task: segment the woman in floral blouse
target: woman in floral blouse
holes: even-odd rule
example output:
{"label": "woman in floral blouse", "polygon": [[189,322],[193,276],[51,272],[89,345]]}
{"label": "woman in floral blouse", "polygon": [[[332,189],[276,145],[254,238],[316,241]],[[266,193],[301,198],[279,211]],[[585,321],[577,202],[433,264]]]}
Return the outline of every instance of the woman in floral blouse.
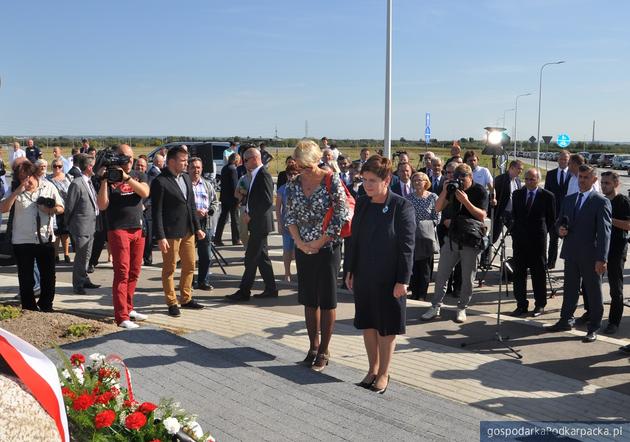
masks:
{"label": "woman in floral blouse", "polygon": [[[329,359],[329,345],[335,324],[337,299],[336,295],[337,277],[340,261],[340,233],[343,225],[349,218],[345,193],[338,174],[333,174],[318,167],[322,154],[318,144],[311,140],[302,140],[297,145],[293,155],[301,174],[286,185],[287,200],[285,224],[295,243],[296,251],[295,256],[298,280],[298,300],[305,308],[305,318],[310,344],[309,351],[303,363],[320,372],[327,366]],[[330,221],[324,229],[324,218],[330,207],[333,211]],[[321,329],[321,342],[319,337]]]}
{"label": "woman in floral blouse", "polygon": [[440,220],[440,213],[435,211],[436,202],[438,198],[437,194],[427,191],[431,186],[428,176],[421,172],[417,172],[412,175],[411,180],[414,191],[405,197],[412,203],[415,211],[416,229],[413,272],[410,285],[412,293],[411,299],[417,300],[422,299],[426,300],[431,271],[433,266],[433,253],[438,250],[435,228]]}

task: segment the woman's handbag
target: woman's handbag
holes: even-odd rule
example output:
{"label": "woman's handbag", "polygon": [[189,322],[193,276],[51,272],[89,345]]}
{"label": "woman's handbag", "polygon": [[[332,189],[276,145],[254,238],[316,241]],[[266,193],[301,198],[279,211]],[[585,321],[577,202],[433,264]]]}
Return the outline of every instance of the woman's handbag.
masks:
{"label": "woman's handbag", "polygon": [[[341,238],[346,238],[351,236],[351,226],[356,204],[355,200],[341,179],[340,182],[345,192],[347,208],[349,212],[349,218],[343,225],[340,234]],[[332,218],[334,211],[333,205],[331,204],[323,220],[323,232],[325,232]],[[333,173],[329,173],[325,179],[325,182],[327,191],[331,196],[332,177]]]}

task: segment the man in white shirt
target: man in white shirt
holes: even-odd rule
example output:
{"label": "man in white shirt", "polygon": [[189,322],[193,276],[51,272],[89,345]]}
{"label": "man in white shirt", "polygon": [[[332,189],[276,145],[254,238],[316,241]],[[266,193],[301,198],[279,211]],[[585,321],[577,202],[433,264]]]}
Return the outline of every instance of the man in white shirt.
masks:
{"label": "man in white shirt", "polygon": [[14,142],[13,145],[13,149],[9,151],[9,164],[12,169],[13,167],[14,160],[21,157],[25,157],[26,155],[24,150],[20,148],[20,143],[18,142]]}
{"label": "man in white shirt", "polygon": [[[579,154],[572,154],[569,159],[568,167],[569,173],[569,182],[567,191],[566,196],[571,195],[579,191],[578,176],[579,167],[585,163],[584,158]],[[601,188],[598,181],[596,176],[593,186],[593,190],[601,193]]]}
{"label": "man in white shirt", "polygon": [[465,152],[464,159],[464,163],[468,164],[472,169],[473,179],[474,183],[479,184],[483,187],[488,190],[490,197],[490,206],[496,206],[496,198],[494,197],[493,186],[493,179],[490,171],[486,168],[478,165],[479,160],[477,154],[472,150]]}

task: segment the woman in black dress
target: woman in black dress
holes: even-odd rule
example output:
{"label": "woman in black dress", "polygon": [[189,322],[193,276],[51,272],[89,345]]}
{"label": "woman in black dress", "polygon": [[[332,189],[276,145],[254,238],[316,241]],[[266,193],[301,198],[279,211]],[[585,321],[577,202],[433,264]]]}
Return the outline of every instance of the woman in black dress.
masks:
{"label": "woman in black dress", "polygon": [[366,195],[357,200],[352,226],[352,234],[349,261],[349,272],[346,278],[347,287],[354,292],[355,308],[354,326],[362,330],[369,363],[369,371],[359,385],[379,393],[384,393],[389,383],[389,367],[394,350],[396,335],[405,333],[405,311],[407,290],[412,271],[415,239],[415,212],[410,202],[389,190],[392,169],[391,160],[374,154],[362,167],[361,174]]}

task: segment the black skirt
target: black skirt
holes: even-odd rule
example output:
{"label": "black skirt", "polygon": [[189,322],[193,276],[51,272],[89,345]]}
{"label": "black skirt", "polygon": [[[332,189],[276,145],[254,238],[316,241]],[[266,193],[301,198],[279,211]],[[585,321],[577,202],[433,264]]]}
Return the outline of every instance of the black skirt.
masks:
{"label": "black skirt", "polygon": [[335,309],[337,305],[337,279],[340,262],[340,244],[335,245],[323,248],[316,254],[309,255],[296,248],[295,253],[298,281],[298,300],[300,304],[309,307],[325,309]]}

